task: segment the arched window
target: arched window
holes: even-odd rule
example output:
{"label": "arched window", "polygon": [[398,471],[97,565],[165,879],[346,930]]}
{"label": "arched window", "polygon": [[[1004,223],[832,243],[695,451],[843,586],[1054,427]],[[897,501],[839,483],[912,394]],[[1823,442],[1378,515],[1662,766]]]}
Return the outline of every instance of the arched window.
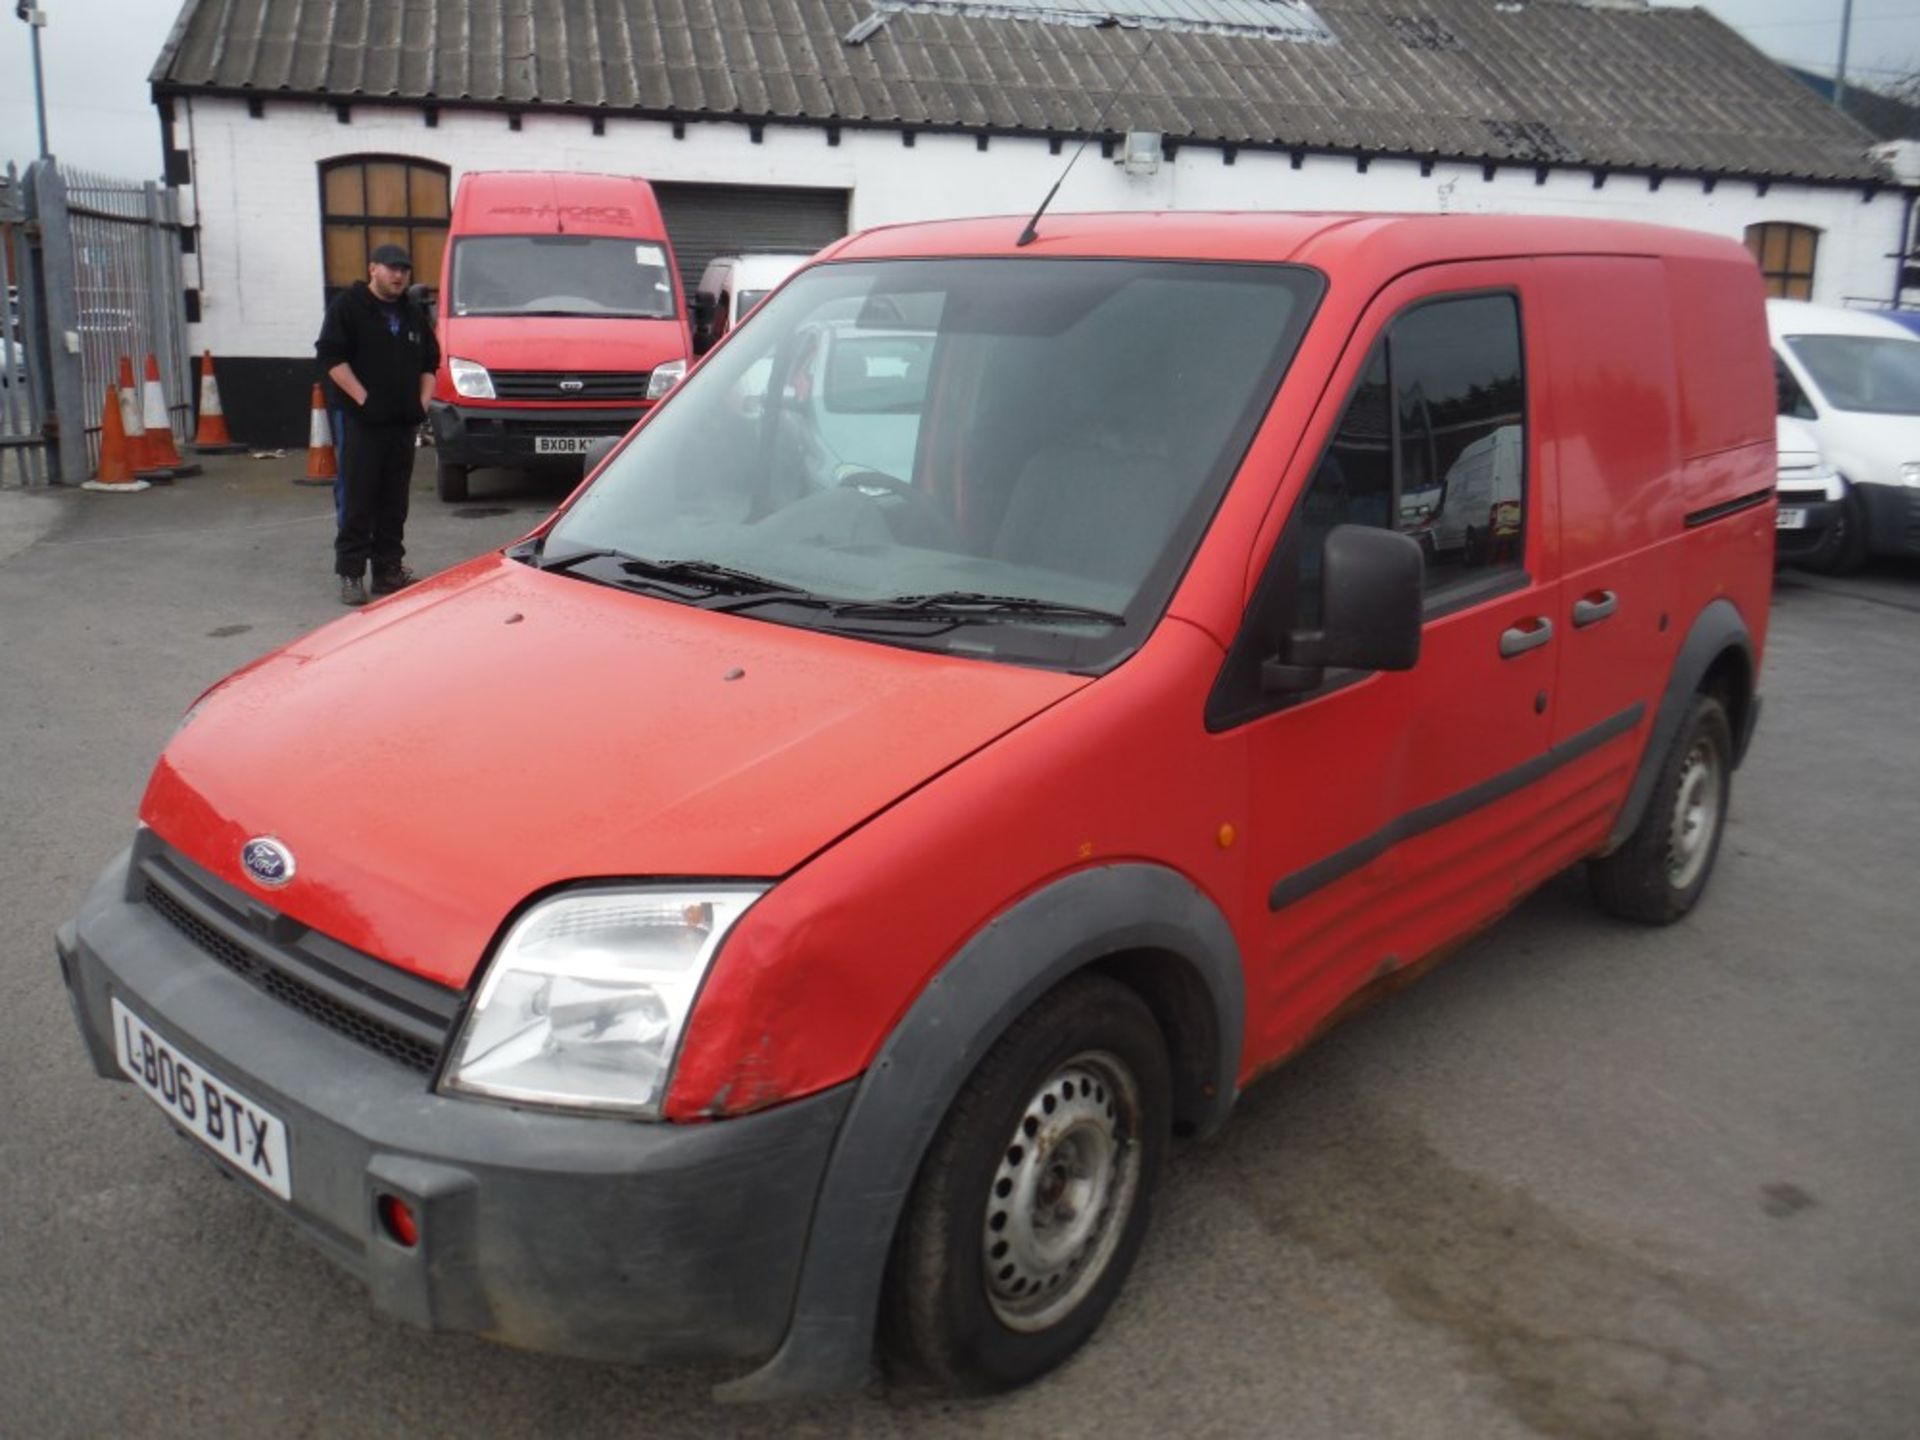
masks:
{"label": "arched window", "polygon": [[1812,227],[1778,222],[1767,222],[1746,227],[1745,242],[1761,266],[1768,297],[1807,300],[1812,298],[1815,258],[1819,232]]}
{"label": "arched window", "polygon": [[410,250],[415,281],[438,287],[450,212],[450,169],[433,162],[397,156],[353,156],[323,162],[320,169],[326,300],[367,275],[368,255],[382,243],[398,243]]}

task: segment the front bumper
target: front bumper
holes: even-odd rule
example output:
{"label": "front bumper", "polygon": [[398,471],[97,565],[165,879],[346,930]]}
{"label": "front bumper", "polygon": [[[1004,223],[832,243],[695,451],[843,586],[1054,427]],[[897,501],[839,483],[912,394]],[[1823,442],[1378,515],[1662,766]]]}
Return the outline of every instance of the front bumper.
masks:
{"label": "front bumper", "polygon": [[1804,497],[1782,490],[1778,495],[1779,513],[1804,512],[1804,524],[1797,528],[1776,528],[1776,558],[1783,563],[1818,555],[1826,546],[1841,515],[1842,502],[1827,499],[1818,491]]}
{"label": "front bumper", "polygon": [[1920,556],[1920,488],[1901,485],[1865,482],[1854,486],[1866,509],[1871,553],[1877,555],[1913,557]]}
{"label": "front bumper", "polygon": [[[223,911],[216,889],[194,910],[205,931],[182,930],[145,898],[156,874],[146,845],[111,864],[59,939],[59,960],[81,1032],[99,1075],[119,1079],[109,1002],[116,997],[188,1058],[196,1058],[286,1123],[292,1197],[285,1203],[247,1178],[240,1182],[286,1216],[335,1261],[363,1280],[377,1309],[418,1327],[470,1332],[531,1349],[619,1362],[760,1357],[772,1352],[784,1336],[821,1175],[853,1088],[848,1086],[755,1115],[696,1126],[538,1113],[432,1093],[431,1077],[278,999],[211,953],[226,942],[269,956],[287,924],[248,927]],[[376,1216],[379,1195],[397,1195],[419,1220],[419,1242],[410,1249],[389,1238]]]}
{"label": "front bumper", "polygon": [[653,406],[609,407],[488,407],[457,405],[437,400],[429,403],[429,417],[438,457],[446,463],[472,468],[497,467],[580,471],[580,454],[539,454],[535,444],[540,437],[586,438],[621,437]]}

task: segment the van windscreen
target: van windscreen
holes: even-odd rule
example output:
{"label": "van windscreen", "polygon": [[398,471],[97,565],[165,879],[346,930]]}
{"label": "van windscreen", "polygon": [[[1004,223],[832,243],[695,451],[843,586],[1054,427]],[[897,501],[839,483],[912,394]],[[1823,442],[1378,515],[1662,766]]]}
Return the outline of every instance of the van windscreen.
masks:
{"label": "van windscreen", "polygon": [[824,264],[798,274],[685,380],[558,521],[533,563],[672,600],[906,645],[1076,669],[1103,669],[1140,644],[1169,598],[1272,398],[1322,289],[1318,273],[1294,266],[1100,259],[973,258]]}
{"label": "van windscreen", "polygon": [[476,236],[459,239],[453,247],[451,313],[455,315],[555,315],[620,318],[673,318],[677,311],[666,249],[658,242],[597,236],[543,235],[539,236]]}
{"label": "van windscreen", "polygon": [[1901,415],[1920,415],[1920,341],[1891,336],[1823,335],[1788,336],[1788,343],[1831,405],[1842,411]]}

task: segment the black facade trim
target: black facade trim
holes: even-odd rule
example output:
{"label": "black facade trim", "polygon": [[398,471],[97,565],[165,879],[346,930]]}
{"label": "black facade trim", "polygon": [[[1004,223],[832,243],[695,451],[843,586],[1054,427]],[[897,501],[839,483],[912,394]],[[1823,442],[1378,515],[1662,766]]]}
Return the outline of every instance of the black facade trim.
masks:
{"label": "black facade trim", "polygon": [[1636,727],[1645,713],[1645,705],[1638,703],[1522,764],[1460,792],[1402,815],[1375,833],[1274,883],[1269,892],[1269,909],[1276,912],[1360,868],[1398,844],[1446,824],[1519,791]]}
{"label": "black facade trim", "polygon": [[[832,117],[741,116],[714,112],[596,106],[570,103],[534,104],[524,101],[457,99],[445,97],[338,96],[325,92],[274,91],[272,99],[326,105],[386,106],[390,108],[522,112],[534,107],[545,113],[673,124],[680,139],[688,122],[815,129],[894,131],[905,137],[917,133],[1047,140],[1054,153],[1082,134],[1027,127]],[[1288,155],[1296,170],[1308,155],[1351,158],[1365,154],[1373,160],[1402,160],[1423,165],[1453,164],[1482,167],[1489,179],[1503,165],[1541,163],[1531,156],[1441,153],[1331,145],[1311,146],[1288,140],[1184,135],[1171,137],[1176,144]],[[1864,200],[1888,189],[1920,193],[1920,186],[1902,187],[1879,178],[1742,171],[1675,170],[1650,164],[1585,158],[1548,162],[1549,171],[1590,172],[1600,166],[1615,174],[1644,174],[1655,191],[1666,177],[1705,180],[1709,175],[1761,185],[1794,184],[1826,189],[1862,190]],[[156,105],[177,96],[243,100],[258,119],[267,96],[246,86],[198,86],[156,82],[151,89]],[[1113,145],[1112,137],[1102,137],[1103,146]]]}

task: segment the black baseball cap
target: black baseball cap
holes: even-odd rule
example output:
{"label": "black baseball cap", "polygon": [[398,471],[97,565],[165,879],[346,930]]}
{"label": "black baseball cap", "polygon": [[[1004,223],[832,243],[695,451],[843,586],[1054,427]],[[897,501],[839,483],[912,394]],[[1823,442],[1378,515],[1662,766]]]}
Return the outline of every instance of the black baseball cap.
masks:
{"label": "black baseball cap", "polygon": [[370,256],[370,262],[391,267],[411,270],[412,264],[408,251],[398,244],[386,243],[375,247]]}

